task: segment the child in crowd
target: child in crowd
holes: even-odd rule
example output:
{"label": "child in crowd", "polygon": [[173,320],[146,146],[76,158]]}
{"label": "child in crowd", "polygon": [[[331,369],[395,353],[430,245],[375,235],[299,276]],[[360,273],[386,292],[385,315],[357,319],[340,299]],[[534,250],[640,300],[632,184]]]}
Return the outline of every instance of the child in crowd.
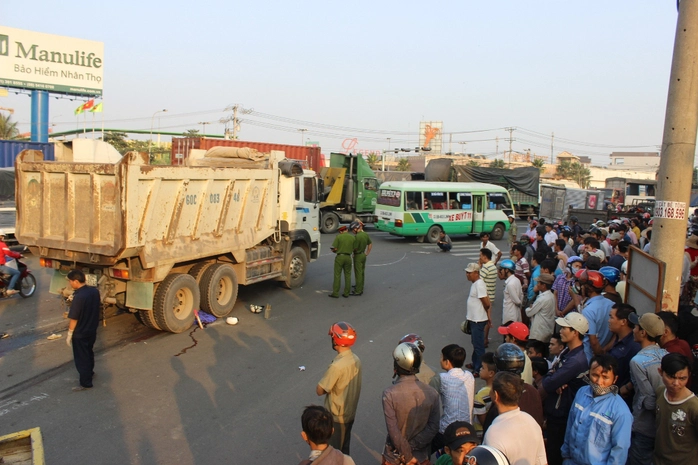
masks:
{"label": "child in crowd", "polygon": [[309,465],[312,463],[329,463],[347,465],[355,465],[354,460],[328,444],[330,438],[333,432],[333,418],[330,412],[321,406],[312,405],[305,408],[301,418],[302,426],[302,430],[301,435],[304,441],[309,445],[311,450],[309,458],[300,462],[299,465]]}
{"label": "child in crowd", "polygon": [[492,404],[490,394],[491,396],[492,381],[496,372],[496,364],[493,352],[486,352],[482,358],[482,366],[480,370],[480,378],[487,384],[479,390],[475,396],[475,400],[473,413],[475,418],[473,423],[480,438],[482,436],[483,426],[487,413]]}
{"label": "child in crowd", "polygon": [[541,386],[542,379],[546,376],[549,370],[548,362],[545,358],[538,356],[530,356],[532,367],[533,381],[532,385],[537,389]]}
{"label": "child in crowd", "polygon": [[445,437],[444,455],[440,456],[435,465],[464,465],[464,461],[469,452],[477,446],[480,442],[472,425],[466,422],[456,421],[451,424],[447,427],[444,435]]}

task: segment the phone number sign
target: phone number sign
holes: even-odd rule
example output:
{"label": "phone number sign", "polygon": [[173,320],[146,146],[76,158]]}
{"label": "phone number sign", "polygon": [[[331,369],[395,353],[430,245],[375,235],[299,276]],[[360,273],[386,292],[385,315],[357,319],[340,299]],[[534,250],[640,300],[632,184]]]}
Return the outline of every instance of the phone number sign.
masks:
{"label": "phone number sign", "polygon": [[662,218],[684,220],[686,219],[686,202],[662,201],[656,201],[653,212],[655,218]]}

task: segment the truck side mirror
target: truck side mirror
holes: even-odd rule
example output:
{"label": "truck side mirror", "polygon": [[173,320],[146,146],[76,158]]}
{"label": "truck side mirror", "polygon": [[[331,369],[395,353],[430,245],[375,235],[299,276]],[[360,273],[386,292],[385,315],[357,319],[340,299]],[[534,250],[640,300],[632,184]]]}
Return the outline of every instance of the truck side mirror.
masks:
{"label": "truck side mirror", "polygon": [[318,202],[322,202],[326,199],[326,195],[324,191],[324,180],[318,177],[317,182]]}

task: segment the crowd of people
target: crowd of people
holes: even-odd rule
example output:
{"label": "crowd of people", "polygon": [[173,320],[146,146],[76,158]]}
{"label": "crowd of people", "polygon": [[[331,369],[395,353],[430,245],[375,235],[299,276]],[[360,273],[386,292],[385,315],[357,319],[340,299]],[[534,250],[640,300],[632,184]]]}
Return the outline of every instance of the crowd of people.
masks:
{"label": "crowd of people", "polygon": [[[417,334],[407,334],[393,351],[395,382],[383,392],[383,410],[388,431],[381,463],[392,465],[435,463],[439,465],[488,464],[544,465],[627,464],[681,465],[698,463],[698,376],[692,375],[698,349],[698,310],[692,305],[683,306],[678,315],[672,312],[640,314],[624,301],[629,246],[634,245],[648,251],[651,238],[651,219],[643,215],[625,220],[614,220],[608,225],[598,222],[585,232],[573,216],[566,226],[531,217],[525,233],[518,239],[510,235],[510,258],[502,259],[502,254],[483,233],[479,262],[466,265],[466,278],[471,283],[462,330],[471,337],[473,351],[468,364],[465,347],[450,343],[441,349],[441,372],[436,373],[423,362],[424,342]],[[360,391],[362,365],[350,349],[357,335],[349,323],[339,322],[329,331],[338,355],[317,387],[317,395],[325,395],[325,408],[310,406],[304,415],[318,410],[332,420],[322,447],[309,440],[311,455],[308,462],[332,449],[335,460],[321,463],[349,464],[351,429]],[[686,302],[693,304],[696,292],[686,285],[698,261],[698,229],[688,240],[682,291]],[[494,302],[501,298],[502,324],[496,331],[505,341],[492,352],[487,352]],[[441,237],[440,249],[450,250],[451,240]],[[496,279],[504,281],[501,296],[496,294]],[[303,419],[304,438],[310,434]],[[476,390],[476,378],[485,385]]]}

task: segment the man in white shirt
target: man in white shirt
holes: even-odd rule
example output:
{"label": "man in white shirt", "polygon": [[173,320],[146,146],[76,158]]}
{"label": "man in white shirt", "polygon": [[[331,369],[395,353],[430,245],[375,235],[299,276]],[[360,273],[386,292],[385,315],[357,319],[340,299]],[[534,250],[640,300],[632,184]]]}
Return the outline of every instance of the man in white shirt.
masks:
{"label": "man in white shirt", "polygon": [[554,248],[554,244],[555,242],[558,238],[557,234],[553,231],[553,227],[552,223],[547,223],[545,226],[545,230],[546,232],[544,238],[546,244],[552,248]]}
{"label": "man in white shirt", "polygon": [[523,391],[524,381],[516,374],[502,371],[497,373],[493,379],[492,392],[492,398],[498,410],[499,414],[485,434],[483,444],[497,449],[506,455],[511,465],[546,465],[547,461],[541,428],[535,420],[528,414],[520,410],[518,403]]}
{"label": "man in white shirt", "polygon": [[481,365],[481,358],[485,351],[485,329],[486,325],[491,324],[491,307],[485,283],[480,277],[480,266],[476,263],[470,263],[465,269],[467,279],[472,283],[467,301],[466,319],[468,320],[471,332],[471,341],[473,346],[472,363],[467,365],[466,367],[473,370],[473,376],[478,377]]}
{"label": "man in white shirt", "polygon": [[502,321],[504,326],[514,322],[520,322],[522,318],[521,315],[521,307],[523,299],[523,293],[521,281],[515,276],[516,268],[516,264],[511,260],[507,259],[501,261],[497,266],[499,279],[505,281],[505,285],[503,293]]}
{"label": "man in white shirt", "polygon": [[500,259],[502,255],[502,253],[493,243],[489,241],[489,233],[485,232],[480,233],[480,237],[482,244],[482,248],[488,248],[492,253],[492,261],[494,262],[495,266]]}
{"label": "man in white shirt", "polygon": [[526,309],[526,315],[532,319],[530,334],[530,339],[548,343],[554,331],[555,321],[556,316],[555,309],[555,297],[551,290],[554,279],[552,274],[542,273],[538,278],[534,291],[539,293],[533,305]]}

